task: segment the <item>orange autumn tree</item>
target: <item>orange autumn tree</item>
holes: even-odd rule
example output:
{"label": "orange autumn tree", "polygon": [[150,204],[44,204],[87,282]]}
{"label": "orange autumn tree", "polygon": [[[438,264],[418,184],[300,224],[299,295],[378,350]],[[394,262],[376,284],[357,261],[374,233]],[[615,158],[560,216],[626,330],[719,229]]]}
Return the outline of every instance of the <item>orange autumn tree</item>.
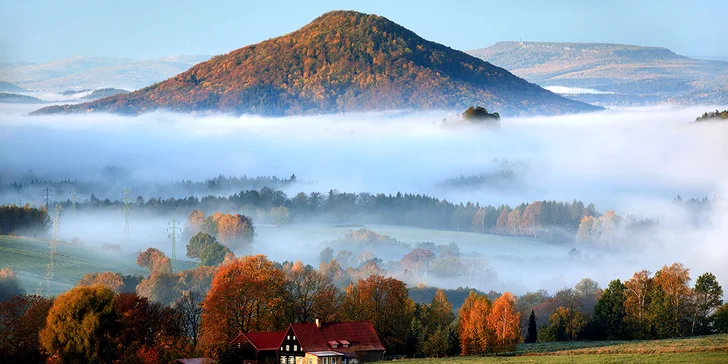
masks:
{"label": "orange autumn tree", "polygon": [[632,278],[624,282],[626,289],[626,296],[624,305],[626,314],[626,320],[632,323],[637,329],[636,333],[638,338],[643,338],[647,330],[647,319],[649,307],[649,295],[653,285],[653,280],[650,272],[645,270],[634,273]]}
{"label": "orange autumn tree", "polygon": [[490,314],[488,315],[487,324],[492,333],[490,351],[495,352],[505,352],[515,350],[515,346],[520,340],[520,314],[516,311],[515,304],[515,298],[510,292],[506,292],[496,300],[492,307]]}
{"label": "orange autumn tree", "polygon": [[123,278],[120,273],[110,272],[109,271],[100,273],[97,272],[85,274],[82,279],[77,283],[77,286],[84,286],[103,285],[111,289],[116,293],[120,293],[124,285]]}
{"label": "orange autumn tree", "polygon": [[196,210],[193,210],[188,217],[187,228],[191,231],[196,232],[201,230],[204,222],[205,216],[204,212]]}
{"label": "orange autumn tree", "polygon": [[155,248],[149,248],[144,251],[139,253],[137,260],[137,265],[148,268],[150,273],[150,275],[154,273],[164,273],[169,274],[172,270],[171,260],[160,250]]}
{"label": "orange autumn tree", "polygon": [[414,313],[414,302],[409,297],[405,283],[394,278],[389,278],[378,275],[374,275],[365,279],[360,279],[355,286],[352,282],[346,289],[339,315],[343,321],[356,321],[367,320],[371,322],[385,347],[391,352],[395,352],[406,344],[406,340]]}
{"label": "orange autumn tree", "polygon": [[254,255],[239,258],[226,265],[221,266],[213,278],[211,287],[203,303],[203,307],[201,335],[201,343],[208,348],[217,344],[230,342],[239,332],[262,331],[273,331],[283,329],[287,323],[284,319],[285,278],[283,272],[275,267],[273,263],[263,255]]}
{"label": "orange autumn tree", "polygon": [[215,237],[224,245],[232,250],[247,249],[252,245],[255,234],[255,230],[252,219],[244,215],[216,212],[206,218],[204,212],[194,210],[188,217],[187,225],[185,229],[185,237],[190,238],[198,232],[203,232]]}
{"label": "orange autumn tree", "polygon": [[459,322],[461,346],[461,355],[473,355],[485,353],[488,348],[488,344],[490,336],[490,331],[487,325],[487,319],[491,309],[491,304],[489,300],[485,295],[481,295],[471,290],[459,311]]}

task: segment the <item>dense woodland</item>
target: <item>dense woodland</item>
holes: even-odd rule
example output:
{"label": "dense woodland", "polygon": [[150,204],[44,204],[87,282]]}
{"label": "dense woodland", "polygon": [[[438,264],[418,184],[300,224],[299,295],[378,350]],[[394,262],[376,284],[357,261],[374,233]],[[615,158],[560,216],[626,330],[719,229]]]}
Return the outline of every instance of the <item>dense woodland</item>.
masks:
{"label": "dense woodland", "polygon": [[214,57],[170,79],[128,94],[122,94],[83,104],[52,106],[38,110],[34,114],[87,111],[103,111],[134,115],[160,109],[183,112],[207,111],[271,115],[289,115],[383,110],[464,108],[479,103],[486,103],[489,107],[510,112],[557,113],[598,110],[597,107],[563,98],[515,76],[503,69],[462,52],[422,39],[414,33],[383,17],[350,11],[334,11],[325,14],[295,32]]}
{"label": "dense woodland", "polygon": [[[523,203],[517,206],[481,206],[476,203],[456,204],[425,195],[401,194],[392,195],[361,193],[342,193],[332,189],[327,195],[315,192],[309,194],[299,193],[289,198],[284,192],[265,187],[260,190],[246,190],[228,197],[215,196],[161,199],[153,198],[145,200],[139,196],[133,203],[134,213],[175,214],[197,211],[240,211],[260,222],[278,224],[316,222],[401,225],[444,230],[469,231],[507,235],[540,237],[557,241],[572,241],[584,217],[600,218],[600,214],[592,204],[586,206],[580,201],[567,202],[539,201],[529,204]],[[90,199],[75,204],[69,199],[58,204],[65,210],[74,210],[78,212],[106,210],[119,211],[125,202],[118,200],[101,200],[92,195]]]}
{"label": "dense woodland", "polygon": [[84,199],[93,194],[97,196],[107,196],[115,200],[121,197],[122,190],[127,189],[134,195],[165,196],[202,196],[226,194],[230,194],[241,190],[254,189],[258,190],[264,187],[279,189],[285,188],[298,183],[307,183],[298,180],[295,174],[287,178],[281,178],[274,176],[226,176],[222,175],[200,181],[184,180],[171,181],[166,183],[147,183],[139,181],[133,178],[133,171],[118,166],[108,165],[99,169],[94,179],[90,180],[55,180],[39,178],[33,171],[29,171],[23,176],[18,176],[11,182],[0,181],[0,194],[4,194],[9,199],[17,204],[23,204],[32,202],[45,203],[44,193],[47,188],[52,201],[72,200],[75,193],[77,199]]}
{"label": "dense woodland", "polygon": [[50,220],[47,211],[43,209],[34,208],[27,204],[23,206],[11,205],[0,205],[0,235],[21,234],[28,233],[28,235],[39,234],[44,234],[50,226]]}
{"label": "dense woodland", "polygon": [[581,340],[667,338],[728,332],[728,304],[722,303],[723,289],[711,273],[702,274],[691,287],[690,271],[680,263],[665,266],[654,274],[642,270],[623,282],[617,279],[603,289],[591,279],[583,279],[573,288],[565,288],[550,295],[545,291],[529,292],[517,298],[509,292],[483,294],[473,290],[461,289],[447,292],[423,287],[413,288],[421,303],[415,303],[405,283],[397,279],[376,274],[357,280],[340,289],[334,282],[341,269],[335,269],[336,261],[323,262],[318,270],[298,262],[276,263],[261,255],[235,257],[229,253],[219,265],[201,265],[193,270],[172,272],[169,257],[151,248],[139,254],[138,264],[149,269],[149,275],[136,280],[111,272],[87,274],[73,289],[54,298],[23,294],[12,271],[5,269],[0,272],[2,292],[16,291],[0,298],[0,360],[4,362],[105,363],[166,363],[176,358],[208,356],[220,363],[234,363],[241,355],[229,342],[240,332],[284,329],[291,322],[370,320],[391,357],[473,355],[513,351],[517,343]]}
{"label": "dense woodland", "polygon": [[[332,190],[327,194],[315,192],[308,194],[301,192],[290,198],[282,191],[265,187],[259,190],[245,190],[227,197],[215,196],[159,199],[153,198],[145,200],[140,195],[131,203],[134,213],[140,216],[147,214],[170,215],[209,211],[237,214],[257,222],[280,225],[295,223],[375,224],[404,226],[539,238],[548,241],[567,243],[575,241],[583,245],[610,249],[622,247],[657,225],[658,221],[630,216],[618,216],[613,211],[599,212],[593,204],[586,205],[580,201],[565,202],[549,201],[537,201],[512,207],[505,205],[498,206],[474,204],[470,202],[457,204],[425,195],[397,193],[393,195],[362,193],[345,193]],[[120,200],[98,199],[92,194],[90,199],[75,203],[69,199],[57,202],[63,210],[76,212],[121,211],[124,201]],[[691,224],[698,226],[704,224],[712,202],[707,199],[693,199],[683,200],[679,195],[674,201],[675,208],[684,209],[691,218]],[[0,209],[0,221],[7,225],[3,234],[15,234],[24,222],[10,222],[21,217],[12,214],[17,208],[9,206]]]}

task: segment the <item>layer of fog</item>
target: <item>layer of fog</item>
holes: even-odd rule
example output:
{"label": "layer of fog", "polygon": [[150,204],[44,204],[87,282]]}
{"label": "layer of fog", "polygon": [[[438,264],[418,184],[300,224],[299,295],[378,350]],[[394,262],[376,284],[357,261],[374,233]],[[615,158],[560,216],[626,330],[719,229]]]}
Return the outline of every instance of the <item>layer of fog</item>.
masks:
{"label": "layer of fog", "polygon": [[583,88],[576,87],[558,86],[545,86],[544,88],[552,92],[559,94],[573,94],[571,95],[578,94],[614,94],[614,92],[595,90],[597,89]]}
{"label": "layer of fog", "polygon": [[[287,193],[291,196],[300,190],[325,192],[331,189],[348,192],[425,193],[452,201],[476,201],[482,204],[514,204],[537,200],[581,200],[595,203],[598,210],[615,209],[618,214],[660,218],[661,229],[631,252],[617,254],[590,252],[590,259],[572,263],[567,256],[570,248],[533,241],[526,248],[491,244],[492,236],[422,233],[422,241],[458,242],[464,255],[476,251],[498,273],[495,281],[430,280],[426,283],[455,287],[466,284],[484,290],[512,290],[516,292],[546,288],[552,290],[572,285],[582,277],[592,277],[604,286],[613,278],[627,279],[634,271],[646,268],[655,271],[665,264],[682,261],[697,275],[710,270],[728,285],[724,237],[728,231],[728,208],[717,206],[707,229],[687,229],[684,217],[669,208],[671,199],[679,194],[685,197],[724,195],[728,173],[728,123],[690,124],[692,119],[713,107],[633,109],[580,115],[502,119],[500,130],[454,124],[457,113],[390,113],[278,118],[180,115],[159,112],[132,118],[110,115],[63,115],[42,117],[20,116],[16,110],[0,112],[0,181],[5,184],[32,169],[38,176],[57,179],[92,179],[103,164],[126,167],[136,179],[145,181],[200,180],[218,175],[275,175],[283,177],[293,174],[316,183],[295,185]],[[278,261],[302,259],[316,267],[322,243],[344,235],[346,229],[316,233],[317,227],[294,226],[259,228],[253,252],[263,252]],[[495,159],[525,162],[528,167],[516,189],[485,186],[473,189],[444,188],[440,182],[461,175],[479,175],[491,169]],[[119,240],[123,229],[123,212],[114,217],[98,216],[73,221],[69,214],[62,232],[67,240],[76,235],[90,243]],[[137,250],[153,244],[170,252],[166,229],[170,216],[156,219],[140,218],[132,221],[132,244],[123,249]],[[417,242],[400,230],[383,227],[371,227],[412,245]],[[401,256],[381,256],[385,260],[400,260]],[[12,202],[12,196],[1,196],[4,202]]]}

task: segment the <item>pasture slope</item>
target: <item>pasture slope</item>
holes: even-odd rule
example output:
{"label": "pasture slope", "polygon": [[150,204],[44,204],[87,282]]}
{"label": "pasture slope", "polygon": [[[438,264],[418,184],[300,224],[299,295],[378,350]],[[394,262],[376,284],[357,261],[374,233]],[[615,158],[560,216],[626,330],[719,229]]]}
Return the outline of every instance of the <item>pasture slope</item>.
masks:
{"label": "pasture slope", "polygon": [[[72,288],[86,273],[110,271],[125,274],[147,274],[146,269],[136,265],[136,252],[133,253],[72,244],[61,240],[57,245],[57,253],[54,260],[54,277],[51,281],[51,294],[56,295]],[[0,268],[9,267],[15,272],[27,293],[46,293],[46,274],[49,261],[49,252],[48,241],[23,237],[0,236]],[[174,269],[187,269],[194,267],[195,263],[191,262],[178,261],[179,266]]]}
{"label": "pasture slope", "polygon": [[487,363],[702,363],[728,363],[728,334],[722,334],[700,337],[676,339],[633,341],[588,341],[549,343],[518,344],[516,352],[504,355],[494,356],[417,359],[411,359],[403,360],[409,364],[464,364]]}

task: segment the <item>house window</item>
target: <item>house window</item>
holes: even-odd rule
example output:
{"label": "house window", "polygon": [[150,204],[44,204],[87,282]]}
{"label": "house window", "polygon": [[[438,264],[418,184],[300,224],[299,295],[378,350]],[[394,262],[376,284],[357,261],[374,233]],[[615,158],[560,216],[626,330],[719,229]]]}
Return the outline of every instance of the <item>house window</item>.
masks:
{"label": "house window", "polygon": [[308,358],[308,364],[313,364],[313,362],[312,358]]}
{"label": "house window", "polygon": [[293,356],[289,356],[288,359],[288,364],[295,364],[295,357]]}
{"label": "house window", "polygon": [[289,334],[287,337],[287,340],[290,340],[291,338],[291,337]]}
{"label": "house window", "polygon": [[286,345],[285,350],[286,352],[290,351],[290,346],[288,345]]}
{"label": "house window", "polygon": [[328,361],[328,357],[324,357],[323,360],[323,364],[329,364]]}
{"label": "house window", "polygon": [[303,364],[303,359],[302,358],[298,358],[298,364]]}
{"label": "house window", "polygon": [[294,350],[292,351],[295,351],[293,352],[298,351],[298,349],[297,345],[293,345]]}
{"label": "house window", "polygon": [[281,356],[280,359],[280,364],[286,364],[286,358],[285,356]]}
{"label": "house window", "polygon": [[292,338],[294,339],[292,340],[296,340],[296,336],[294,334]]}

